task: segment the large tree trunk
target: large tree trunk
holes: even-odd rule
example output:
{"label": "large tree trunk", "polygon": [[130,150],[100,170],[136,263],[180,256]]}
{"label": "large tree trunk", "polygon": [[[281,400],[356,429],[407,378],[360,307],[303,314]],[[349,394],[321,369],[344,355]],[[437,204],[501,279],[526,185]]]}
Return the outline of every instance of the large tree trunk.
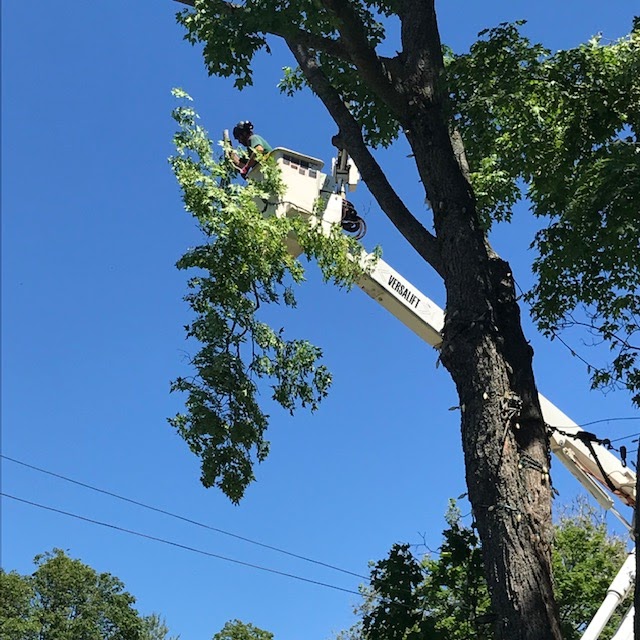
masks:
{"label": "large tree trunk", "polygon": [[442,114],[427,107],[413,119],[409,135],[418,166],[425,180],[433,209],[437,237],[440,244],[447,296],[445,328],[441,359],[456,384],[460,401],[462,436],[469,496],[482,545],[498,638],[513,640],[559,640],[561,636],[553,593],[551,566],[551,489],[549,481],[549,450],[545,425],[541,415],[532,369],[532,351],[523,334],[509,265],[492,253],[477,219],[474,200],[459,154],[454,153],[455,137],[450,135]]}
{"label": "large tree trunk", "polygon": [[[516,304],[488,299],[485,310],[477,309],[471,296],[448,287],[448,313],[442,359],[457,385],[462,416],[462,436],[469,496],[481,540],[499,638],[538,640],[561,638],[553,595],[551,571],[551,500],[548,476],[548,453],[544,423],[541,418],[531,371],[531,352],[520,330]],[[510,288],[507,277],[498,287]],[[490,297],[499,297],[499,291],[492,291]],[[508,265],[495,261],[504,269]]]}
{"label": "large tree trunk", "polygon": [[548,437],[541,413],[532,368],[532,350],[523,335],[510,267],[491,250],[478,219],[461,141],[449,128],[446,104],[439,79],[442,70],[441,49],[434,12],[424,12],[422,22],[406,20],[403,35],[404,42],[422,41],[421,47],[414,47],[420,60],[407,59],[408,73],[401,89],[407,100],[407,116],[403,124],[432,207],[447,295],[445,328],[441,359],[456,384],[460,401],[462,436],[469,496],[483,549],[487,577],[496,619],[497,638],[508,640],[559,640],[561,636],[554,597],[551,567],[552,520]]}
{"label": "large tree trunk", "polygon": [[492,253],[477,219],[474,200],[466,178],[463,164],[456,159],[451,138],[441,115],[428,108],[415,118],[409,135],[419,168],[424,176],[433,210],[437,237],[440,244],[447,296],[445,329],[440,358],[456,384],[460,401],[462,436],[469,496],[482,545],[488,582],[495,614],[497,637],[506,640],[559,640],[561,636],[553,591],[551,564],[552,521],[548,439],[538,400],[532,369],[532,351],[523,334],[509,265]]}

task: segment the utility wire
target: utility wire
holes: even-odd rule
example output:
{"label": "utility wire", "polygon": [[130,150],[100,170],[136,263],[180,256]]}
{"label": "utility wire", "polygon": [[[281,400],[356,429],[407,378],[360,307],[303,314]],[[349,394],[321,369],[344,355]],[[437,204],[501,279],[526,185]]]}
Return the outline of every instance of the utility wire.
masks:
{"label": "utility wire", "polygon": [[[209,557],[288,578],[338,591],[355,595],[364,598],[369,594],[358,591],[319,581],[297,575],[239,560],[154,536],[90,518],[38,503],[0,491],[0,495],[18,502],[44,510],[63,515],[89,523],[157,542]],[[396,605],[413,612],[412,607],[403,602],[389,597],[379,596],[380,601],[388,605]],[[405,589],[399,589],[400,595],[412,593]]]}
{"label": "utility wire", "polygon": [[[592,421],[584,423],[568,426],[566,425],[562,427],[555,425],[546,425],[554,429],[573,428],[576,426],[580,428],[590,426],[601,423],[619,421],[623,421],[640,420],[640,416],[635,416],[633,417],[625,417],[605,418]],[[611,442],[615,442],[626,439],[634,437],[640,435],[640,433],[635,433],[615,439],[616,440],[608,440]]]}
{"label": "utility wire", "polygon": [[612,443],[617,442],[628,439],[640,436],[640,433],[634,433],[636,434],[632,434],[615,439],[611,440]]}
{"label": "utility wire", "polygon": [[[214,531],[303,560],[363,579],[368,583],[371,578],[341,568],[336,566],[309,558],[235,534],[190,519],[93,486],[35,466],[0,453],[0,458],[5,459],[34,470],[130,503]],[[111,524],[93,520],[89,518],[36,503],[1,492],[0,496],[4,496],[33,506],[79,519],[88,522],[181,548],[242,565],[255,568],[287,577],[291,577],[295,579],[365,597],[362,593],[272,569],[240,561],[216,554],[210,553],[149,535],[136,532]],[[389,597],[379,596],[382,602],[399,606],[408,610],[412,610],[407,604]],[[407,593],[405,589],[396,589],[400,595]]]}
{"label": "utility wire", "polygon": [[170,517],[225,535],[292,557],[368,581],[369,577],[317,560],[248,538],[168,511],[94,486],[36,466],[0,453],[0,457],[4,459],[36,471],[103,494]]}
{"label": "utility wire", "polygon": [[[600,423],[619,421],[627,421],[640,420],[640,416],[635,416],[631,417],[624,417],[606,418],[593,421],[585,423],[579,426],[589,426]],[[627,437],[633,437],[631,436],[624,436]],[[636,435],[640,435],[640,434],[633,434]]]}
{"label": "utility wire", "polygon": [[331,589],[360,596],[360,592],[307,578],[293,574],[231,558],[172,541],[124,528],[113,524],[100,521],[45,505],[30,501],[4,492],[0,492],[1,496],[35,507],[52,512],[64,515],[86,522],[115,530],[146,539],[151,540],[189,551],[235,564],[259,570]]}

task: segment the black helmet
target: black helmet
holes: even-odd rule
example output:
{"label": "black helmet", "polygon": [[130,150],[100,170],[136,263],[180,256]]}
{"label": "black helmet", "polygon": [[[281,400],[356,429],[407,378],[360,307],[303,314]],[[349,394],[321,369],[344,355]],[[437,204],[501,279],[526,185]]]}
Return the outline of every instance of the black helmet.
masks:
{"label": "black helmet", "polygon": [[239,121],[233,129],[233,135],[236,140],[238,140],[241,133],[245,133],[250,134],[253,130],[253,124],[249,121]]}

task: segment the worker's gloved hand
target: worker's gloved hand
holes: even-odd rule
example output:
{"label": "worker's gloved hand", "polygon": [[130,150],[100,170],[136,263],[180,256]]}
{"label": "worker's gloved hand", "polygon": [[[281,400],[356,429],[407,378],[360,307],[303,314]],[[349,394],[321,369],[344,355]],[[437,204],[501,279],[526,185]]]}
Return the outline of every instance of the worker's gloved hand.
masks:
{"label": "worker's gloved hand", "polygon": [[249,167],[245,165],[241,170],[240,173],[241,177],[246,180],[249,169]]}

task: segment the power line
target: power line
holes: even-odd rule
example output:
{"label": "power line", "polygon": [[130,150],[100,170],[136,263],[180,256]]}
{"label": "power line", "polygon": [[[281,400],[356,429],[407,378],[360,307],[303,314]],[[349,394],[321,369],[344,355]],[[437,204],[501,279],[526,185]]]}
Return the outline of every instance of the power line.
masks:
{"label": "power line", "polygon": [[[89,523],[157,542],[209,557],[288,578],[346,593],[356,595],[363,598],[368,596],[361,592],[297,575],[239,560],[154,536],[90,518],[28,500],[0,491],[0,495],[18,502],[48,511],[63,515]],[[381,602],[398,606],[412,611],[410,606],[403,602],[387,597],[379,596]],[[402,588],[398,590],[401,594],[412,594],[409,590]]]}
{"label": "power line", "polygon": [[[588,422],[579,426],[589,426],[600,423],[619,421],[627,421],[640,420],[640,416],[633,416],[631,417],[619,417],[599,419],[594,421]],[[639,435],[638,433],[633,435]],[[631,436],[625,436],[628,437],[633,437]]]}
{"label": "power line", "polygon": [[[606,422],[629,420],[640,420],[640,416],[638,417],[631,417],[609,418],[601,419],[576,425],[580,428]],[[604,438],[595,438],[601,444],[606,444],[609,448],[618,451],[615,447],[608,446],[613,443],[618,442],[635,437],[640,436],[640,432],[631,434],[614,439]],[[571,427],[567,426],[560,427],[556,425],[552,425],[547,423],[546,427],[557,431],[565,435],[569,435],[572,437],[580,438],[580,435],[566,433],[562,430]]]}
{"label": "power line", "polygon": [[618,438],[611,440],[612,443],[617,442],[635,437],[640,436],[640,433],[634,433],[636,434],[632,434]]}
{"label": "power line", "polygon": [[179,543],[136,531],[124,528],[113,524],[100,521],[45,505],[30,501],[1,491],[0,495],[31,506],[77,519],[86,522],[115,530],[146,539],[158,542],[189,551],[235,564],[259,570],[308,583],[343,592],[362,596],[361,592],[322,582],[263,566],[254,564],[217,554]]}
{"label": "power line", "polygon": [[[290,556],[338,571],[364,580],[368,583],[371,578],[341,568],[336,566],[309,558],[226,531],[173,513],[93,486],[41,468],[0,453],[0,457],[31,469],[66,481],[153,511],[211,530]],[[364,597],[362,593],[295,575],[229,558],[200,550],[152,536],[144,534],[68,512],[36,503],[0,492],[0,494],[18,501],[37,507],[92,523],[185,549],[245,566],[253,567],[280,575],[354,594]],[[381,602],[411,609],[407,604],[388,597],[380,596]],[[405,593],[406,589],[400,589],[399,593]]]}
{"label": "power line", "polygon": [[301,555],[224,530],[141,502],[94,486],[42,468],[8,456],[0,453],[0,457],[7,460],[33,470],[100,493],[149,510],[225,535],[292,557],[368,581],[369,577],[317,560]]}

